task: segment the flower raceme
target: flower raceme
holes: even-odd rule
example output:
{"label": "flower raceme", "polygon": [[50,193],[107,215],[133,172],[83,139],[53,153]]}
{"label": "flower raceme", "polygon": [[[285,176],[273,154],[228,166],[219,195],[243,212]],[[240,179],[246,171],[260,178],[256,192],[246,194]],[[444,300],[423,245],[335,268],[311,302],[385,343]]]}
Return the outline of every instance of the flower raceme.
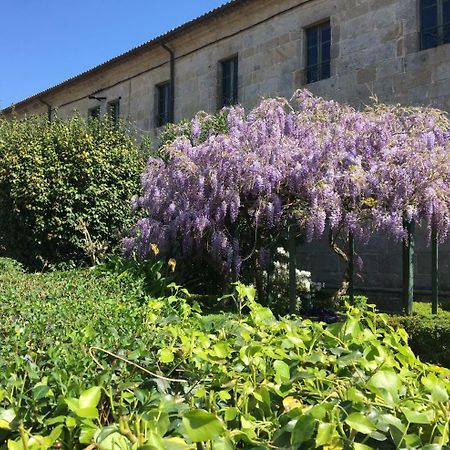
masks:
{"label": "flower raceme", "polygon": [[404,238],[404,219],[420,221],[436,227],[442,240],[447,236],[450,226],[450,143],[449,124],[443,112],[428,108],[406,108],[376,104],[363,111],[316,97],[304,89],[296,92],[290,102],[285,99],[267,99],[249,113],[239,106],[228,109],[228,133],[211,135],[201,142],[196,139],[207,116],[203,112],[193,119],[191,140],[183,133],[164,150],[170,156],[166,161],[151,157],[141,178],[142,194],[132,202],[135,210],[141,210],[140,218],[124,242],[126,253],[136,252],[138,258],[146,258],[152,242],[157,243],[162,252],[169,253],[178,247],[185,257],[206,253],[224,268],[239,270],[243,258],[238,229],[243,222],[254,231],[255,241],[262,247],[269,234],[294,220],[309,240],[321,237],[327,226],[332,230],[350,231],[360,238],[368,239],[373,232],[381,230],[396,238]]}

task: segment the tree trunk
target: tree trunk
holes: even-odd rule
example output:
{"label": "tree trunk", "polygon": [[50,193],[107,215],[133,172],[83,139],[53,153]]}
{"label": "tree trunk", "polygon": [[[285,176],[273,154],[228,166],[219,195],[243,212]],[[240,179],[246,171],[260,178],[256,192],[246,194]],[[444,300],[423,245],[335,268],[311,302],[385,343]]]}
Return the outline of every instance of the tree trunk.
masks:
{"label": "tree trunk", "polygon": [[329,243],[330,247],[336,255],[338,255],[345,264],[345,269],[342,281],[340,286],[333,296],[333,301],[336,302],[338,298],[342,296],[347,294],[350,284],[351,274],[350,259],[348,254],[343,250],[339,247],[336,241],[336,237],[330,229],[329,234]]}

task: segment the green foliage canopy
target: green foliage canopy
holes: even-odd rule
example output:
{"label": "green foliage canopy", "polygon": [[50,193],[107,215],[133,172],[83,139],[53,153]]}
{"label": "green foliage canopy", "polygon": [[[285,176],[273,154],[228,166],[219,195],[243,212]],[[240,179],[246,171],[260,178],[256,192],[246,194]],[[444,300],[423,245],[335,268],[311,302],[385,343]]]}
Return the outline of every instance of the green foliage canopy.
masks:
{"label": "green foliage canopy", "polygon": [[0,120],[0,252],[35,268],[64,261],[82,262],[117,245],[119,235],[129,223],[131,213],[129,204],[131,196],[138,192],[139,175],[142,171],[144,162],[132,137],[123,124],[116,126],[108,119],[86,121],[78,116],[65,121],[56,119],[50,123],[45,117],[34,116],[24,119]]}

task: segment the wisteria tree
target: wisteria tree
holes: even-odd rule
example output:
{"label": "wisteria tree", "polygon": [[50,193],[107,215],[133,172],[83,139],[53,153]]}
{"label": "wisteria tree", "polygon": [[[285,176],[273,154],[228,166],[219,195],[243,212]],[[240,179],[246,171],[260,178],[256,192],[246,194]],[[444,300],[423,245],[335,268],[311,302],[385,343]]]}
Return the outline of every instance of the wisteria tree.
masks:
{"label": "wisteria tree", "polygon": [[203,113],[192,119],[190,134],[183,128],[179,136],[164,149],[168,157],[164,159],[151,158],[142,177],[142,195],[134,200],[134,209],[140,211],[140,218],[124,243],[126,253],[145,258],[150,251],[150,243],[156,243],[165,254],[180,252],[183,258],[200,258],[220,271],[228,281],[247,269],[253,275],[261,293],[261,271],[269,265],[275,247],[281,242],[302,234],[309,241],[322,237],[327,231],[332,249],[346,260],[347,255],[339,242],[350,233],[362,240],[368,240],[373,233],[380,230],[397,239],[405,239],[404,223],[414,221],[421,222],[437,230],[442,241],[447,236],[450,226],[450,143],[449,124],[443,112],[428,108],[406,108],[376,104],[363,112],[315,97],[306,90],[297,91],[290,102],[285,99],[268,99],[249,112],[238,106],[227,110],[227,134],[213,133],[206,137],[202,124],[211,119]]}

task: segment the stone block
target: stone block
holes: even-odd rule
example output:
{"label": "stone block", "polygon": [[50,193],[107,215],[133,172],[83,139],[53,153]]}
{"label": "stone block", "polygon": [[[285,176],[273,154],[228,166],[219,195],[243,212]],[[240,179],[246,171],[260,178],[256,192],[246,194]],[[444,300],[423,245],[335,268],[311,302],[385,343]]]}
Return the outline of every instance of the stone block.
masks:
{"label": "stone block", "polygon": [[377,66],[374,64],[368,66],[357,71],[357,84],[361,84],[369,83],[374,82],[377,76]]}

